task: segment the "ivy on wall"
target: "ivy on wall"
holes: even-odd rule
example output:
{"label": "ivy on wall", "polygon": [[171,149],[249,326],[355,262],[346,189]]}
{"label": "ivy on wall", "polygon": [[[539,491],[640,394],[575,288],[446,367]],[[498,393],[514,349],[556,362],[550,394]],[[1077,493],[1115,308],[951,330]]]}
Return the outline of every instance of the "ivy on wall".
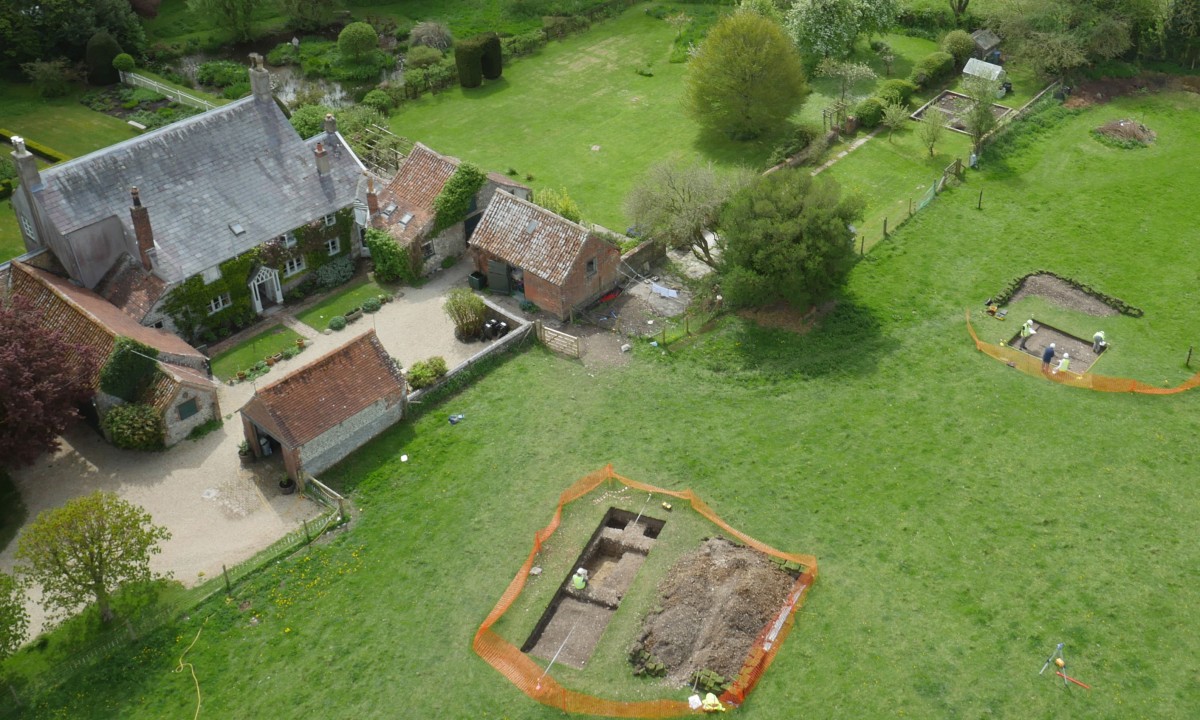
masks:
{"label": "ivy on wall", "polygon": [[[297,242],[294,248],[285,248],[282,241],[276,238],[219,264],[220,278],[206,285],[201,275],[192,276],[171,290],[163,302],[163,310],[172,318],[180,334],[192,341],[213,342],[253,323],[256,318],[249,282],[252,272],[261,265],[271,267],[283,274],[286,262],[303,255],[306,265],[305,276],[331,261],[347,255],[351,249],[354,220],[352,207],[335,212],[336,224],[326,227],[323,217],[293,230]],[[227,293],[232,304],[215,313],[210,313],[210,302]],[[335,237],[341,238],[339,252],[330,256],[325,242]],[[280,280],[290,283],[302,277],[298,275]]]}
{"label": "ivy on wall", "polygon": [[435,237],[446,229],[465,219],[471,208],[475,195],[483,186],[486,181],[486,174],[477,167],[467,162],[463,162],[457,168],[433,202],[436,214],[435,225],[428,237]]}

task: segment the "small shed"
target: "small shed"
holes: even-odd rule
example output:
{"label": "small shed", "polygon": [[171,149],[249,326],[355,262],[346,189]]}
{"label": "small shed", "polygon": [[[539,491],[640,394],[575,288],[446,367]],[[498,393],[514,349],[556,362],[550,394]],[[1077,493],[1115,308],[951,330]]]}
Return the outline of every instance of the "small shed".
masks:
{"label": "small shed", "polygon": [[260,388],[240,410],[245,438],[257,457],[280,452],[289,477],[299,482],[302,473],[316,474],[333,465],[401,419],[406,408],[406,383],[394,360],[389,356],[373,329],[275,382]]}
{"label": "small shed", "polygon": [[963,77],[975,77],[984,79],[995,82],[1002,87],[998,88],[997,97],[1003,97],[1006,89],[1002,86],[1007,82],[1007,76],[1003,67],[974,58],[970,58],[963,70]]}
{"label": "small shed", "polygon": [[613,288],[619,280],[620,252],[616,246],[599,237],[587,228],[539,206],[505,192],[497,192],[483,215],[470,243],[477,271],[487,276],[492,291],[514,293],[560,319],[567,319],[574,309],[585,306]]}
{"label": "small shed", "polygon": [[975,57],[982,60],[991,61],[999,59],[999,47],[1001,40],[995,33],[987,29],[980,29],[973,32],[971,36],[975,44]]}

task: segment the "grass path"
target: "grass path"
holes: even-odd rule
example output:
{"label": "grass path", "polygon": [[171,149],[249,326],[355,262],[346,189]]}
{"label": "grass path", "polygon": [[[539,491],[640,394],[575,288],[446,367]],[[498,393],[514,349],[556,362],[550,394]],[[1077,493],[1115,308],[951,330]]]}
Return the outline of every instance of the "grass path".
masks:
{"label": "grass path", "polygon": [[[1016,275],[1043,267],[1073,276],[1144,308],[1147,317],[1118,326],[1104,372],[1172,382],[1186,374],[1181,361],[1200,316],[1192,295],[1200,248],[1185,242],[1196,179],[1189,159],[1200,153],[1195,94],[1130,98],[1061,120],[915,217],[855,269],[840,305],[817,330],[801,337],[726,318],[714,331],[668,354],[639,343],[629,367],[597,371],[532,348],[502,364],[465,392],[390,430],[323,479],[351,492],[361,513],[350,530],[238,587],[234,601],[211,601],[185,620],[115,652],[32,710],[34,717],[187,717],[196,705],[190,677],[169,672],[204,620],[204,633],[190,653],[204,692],[204,712],[215,717],[259,717],[286,706],[290,713],[366,717],[395,706],[416,717],[553,718],[562,714],[529,701],[469,651],[470,638],[526,555],[534,531],[545,524],[561,489],[607,461],[628,477],[671,488],[693,487],[727,522],[774,546],[817,555],[822,573],[790,639],[741,712],[748,718],[1040,717],[1189,719],[1200,714],[1193,659],[1200,656],[1200,587],[1193,581],[1200,558],[1200,491],[1195,482],[1200,393],[1155,397],[1084,392],[1016,373],[973,350],[961,313]],[[1089,138],[1089,127],[1131,114],[1158,130],[1161,146],[1141,151],[1112,150]],[[607,694],[658,691],[631,678],[584,671],[559,676],[580,689]],[[1065,642],[1072,674],[1096,689],[1076,692],[1036,672],[1057,642]],[[70,657],[70,648],[50,643],[39,658]],[[974,190],[983,187],[991,201],[976,211]],[[447,424],[449,413],[465,413],[465,423]]]}

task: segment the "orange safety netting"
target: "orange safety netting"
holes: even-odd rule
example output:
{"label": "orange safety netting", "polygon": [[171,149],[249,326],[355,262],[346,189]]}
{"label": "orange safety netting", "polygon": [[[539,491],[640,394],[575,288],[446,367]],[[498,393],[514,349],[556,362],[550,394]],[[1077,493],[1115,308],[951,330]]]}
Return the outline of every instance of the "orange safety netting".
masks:
{"label": "orange safety netting", "polygon": [[1179,393],[1200,386],[1200,373],[1194,375],[1183,383],[1173,388],[1159,388],[1134,379],[1112,377],[1088,373],[1080,374],[1068,371],[1053,373],[1043,371],[1040,359],[1018,349],[1005,345],[995,345],[981,341],[978,337],[970,321],[970,311],[966,310],[967,328],[978,350],[1030,375],[1037,375],[1061,384],[1105,392],[1125,392],[1162,395]]}
{"label": "orange safety netting", "polygon": [[693,714],[688,704],[678,700],[622,701],[601,698],[564,688],[518,648],[491,629],[520,595],[542,545],[559,527],[564,506],[582,497],[608,481],[615,481],[635,489],[688,501],[694,510],[746,545],[763,553],[800,564],[804,569],[778,614],[760,633],[738,676],[720,699],[727,704],[740,704],[765,672],[793,625],[795,611],[800,607],[817,574],[817,565],[815,556],[781,552],[730,527],[690,490],[672,491],[630,480],[615,473],[610,465],[582,478],[562,493],[551,522],[535,534],[534,545],[526,561],[478,630],[473,642],[474,651],[530,697],[542,703],[565,711],[626,718],[665,718]]}

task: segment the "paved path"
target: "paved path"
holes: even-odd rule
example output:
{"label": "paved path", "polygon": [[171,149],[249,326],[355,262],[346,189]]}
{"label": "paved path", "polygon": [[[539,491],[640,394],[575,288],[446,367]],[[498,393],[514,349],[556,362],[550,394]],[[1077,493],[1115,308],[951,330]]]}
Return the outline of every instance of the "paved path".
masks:
{"label": "paved path", "polygon": [[[147,509],[156,524],[165,525],[173,534],[150,564],[155,571],[171,573],[189,587],[220,572],[222,564],[231,565],[244,561],[308,519],[321,514],[323,507],[296,494],[283,496],[276,485],[285,472],[278,462],[261,461],[244,467],[236,451],[243,437],[238,410],[250,399],[257,384],[268,383],[298,369],[374,327],[386,349],[406,366],[434,355],[442,355],[453,368],[483,347],[478,343],[463,343],[455,339],[453,325],[442,309],[445,293],[454,286],[465,285],[471,266],[462,261],[451,269],[438,272],[420,288],[403,288],[403,295],[340,332],[323,334],[295,320],[291,313],[281,312],[273,317],[307,338],[311,346],[293,359],[284,361],[256,382],[219,386],[220,404],[225,421],[223,427],[198,441],[184,441],[163,452],[146,453],[121,450],[108,445],[93,430],[81,424],[68,433],[59,452],[13,474],[13,480],[20,491],[31,520],[44,510],[62,506],[67,500],[99,489],[111,491]],[[39,633],[45,619],[34,592],[28,600],[32,635]],[[11,571],[17,542],[15,538],[0,554],[0,570]]]}
{"label": "paved path", "polygon": [[836,154],[830,159],[812,171],[810,175],[814,176],[822,172],[830,167],[867,142],[880,132],[882,125],[868,134],[854,141],[844,150]]}

